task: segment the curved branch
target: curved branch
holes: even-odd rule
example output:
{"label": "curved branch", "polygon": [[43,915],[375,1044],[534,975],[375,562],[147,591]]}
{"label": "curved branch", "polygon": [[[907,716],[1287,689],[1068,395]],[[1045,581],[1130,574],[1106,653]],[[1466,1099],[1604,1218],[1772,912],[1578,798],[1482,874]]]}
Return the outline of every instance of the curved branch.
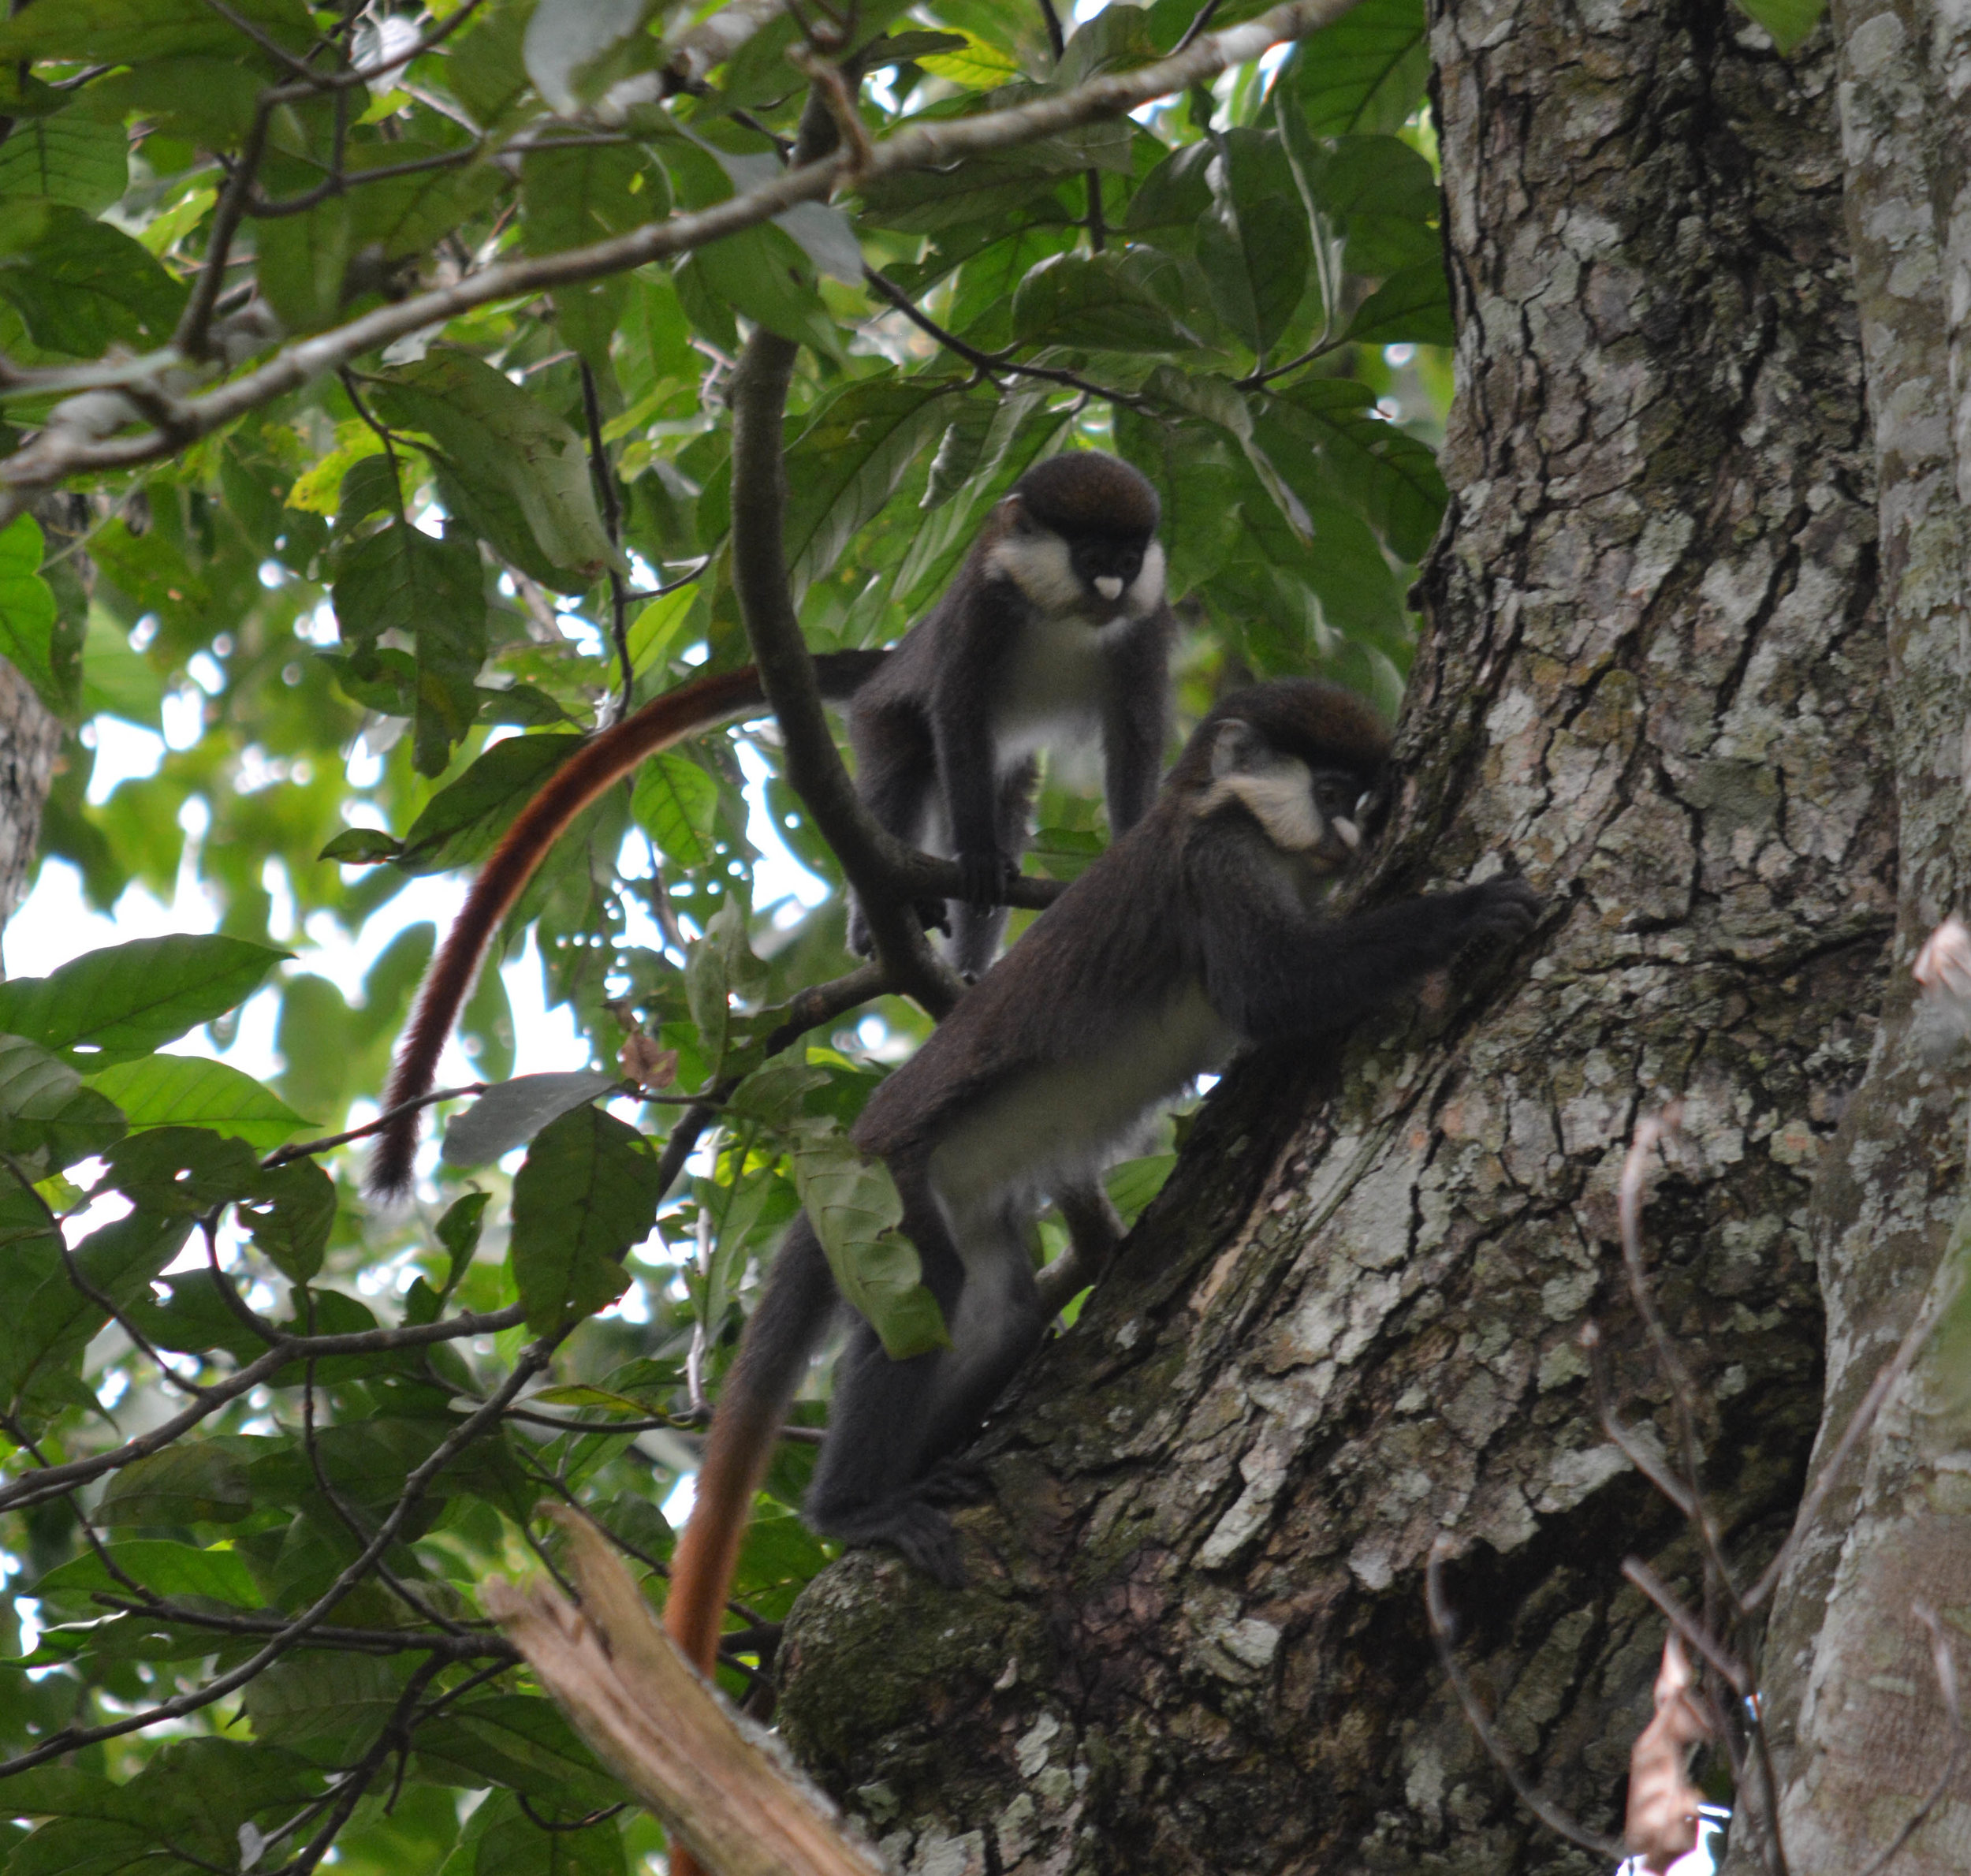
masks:
{"label": "curved branch", "polygon": [[251,1363],[207,1388],[203,1397],[160,1424],[108,1451],[39,1470],[0,1490],[0,1510],[26,1509],[167,1446],[219,1408],[259,1386],[297,1359],[414,1347],[497,1332],[519,1326],[524,1319],[524,1307],[517,1304],[497,1311],[458,1316],[439,1322],[308,1337],[285,1337]]}
{"label": "curved branch", "polygon": [[[153,429],[125,438],[117,434],[135,414],[114,393],[77,410],[57,409],[44,430],[0,466],[0,524],[22,511],[33,495],[78,474],[127,468],[169,457],[192,442],[370,351],[486,304],[621,273],[754,226],[802,203],[827,199],[842,182],[952,164],[970,156],[1012,147],[1125,113],[1258,57],[1273,45],[1306,35],[1346,14],[1356,0],[1287,0],[1254,20],[1202,36],[1185,51],[1127,73],[1104,74],[1066,93],[972,117],[910,125],[873,148],[858,169],[855,155],[838,153],[798,165],[761,186],[694,214],[679,215],[587,247],[501,262],[464,280],[380,308],[343,326],[289,345],[260,367],[185,405],[170,432]],[[155,360],[132,364],[155,375]]]}

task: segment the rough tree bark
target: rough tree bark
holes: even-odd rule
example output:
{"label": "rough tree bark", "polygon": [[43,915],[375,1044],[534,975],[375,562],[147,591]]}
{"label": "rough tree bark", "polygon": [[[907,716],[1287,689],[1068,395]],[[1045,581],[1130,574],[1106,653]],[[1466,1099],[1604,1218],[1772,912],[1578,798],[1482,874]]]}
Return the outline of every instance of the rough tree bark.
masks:
{"label": "rough tree bark", "polygon": [[61,726],[12,664],[0,658],[0,927],[3,927],[24,896],[61,738]]}
{"label": "rough tree bark", "polygon": [[[1835,6],[1846,199],[1878,481],[1880,551],[1900,825],[1898,921],[1884,1018],[1865,1083],[1846,1112],[1816,1197],[1814,1228],[1828,1315],[1828,1384],[1820,1447],[1831,1445],[1939,1279],[1964,1262],[1945,1256],[1951,1225],[1963,1200],[1962,1062],[1941,1063],[1912,1031],[1909,962],[1971,879],[1971,824],[1964,790],[1971,742],[1970,567],[1963,502],[1971,490],[1971,368],[1964,355],[1971,311],[1971,196],[1966,194],[1971,29],[1954,10],[1913,0],[1848,0]],[[1795,1876],[1850,1871],[1866,1866],[1933,1790],[1953,1747],[1932,1662],[1930,1637],[1911,1605],[1928,1602],[1961,1632],[1971,1600],[1971,1501],[1962,1484],[1970,1443],[1962,1328],[1937,1341],[1884,1408],[1862,1455],[1841,1478],[1783,1586],[1768,1638],[1765,1674],[1783,1769],[1790,1772],[1783,1818]],[[1895,1866],[1913,1876],[1971,1866],[1971,1805],[1941,1803]]]}
{"label": "rough tree bark", "polygon": [[795,1748],[916,1872],[1563,1871],[1593,1867],[1515,1809],[1436,1673],[1421,1582],[1433,1539],[1450,1532],[1464,1656],[1529,1769],[1593,1825],[1612,1829],[1663,1632],[1616,1572],[1630,1550],[1686,1584],[1691,1558],[1675,1517],[1625,1464],[1597,1425],[1576,1334],[1590,1314],[1606,1318],[1617,1377],[1649,1408],[1653,1386],[1615,1274],[1614,1178],[1638,1110],[1680,1094],[1686,1129],[1648,1215],[1661,1302],[1716,1400],[1708,1478],[1734,1549],[1762,1561],[1790,1517],[1819,1412],[1821,1326],[1807,1214],[1814,1162],[1867,1058],[1895,897],[1883,625],[1874,613],[1874,494],[1846,242],[1829,53],[1781,61],[1727,5],[1454,0],[1433,25],[1462,385],[1445,457],[1455,505],[1425,580],[1431,625],[1407,706],[1403,743],[1414,766],[1382,890],[1471,875],[1507,855],[1553,899],[1541,938],[1445,1013],[1356,1041],[1331,1099],[1306,1065],[1257,1061],[1228,1078],[1112,1281],[1030,1371],[989,1438],[995,1500],[961,1519],[974,1584],[950,1595],[877,1552],[854,1553],[811,1587],[788,1628],[783,1719]]}

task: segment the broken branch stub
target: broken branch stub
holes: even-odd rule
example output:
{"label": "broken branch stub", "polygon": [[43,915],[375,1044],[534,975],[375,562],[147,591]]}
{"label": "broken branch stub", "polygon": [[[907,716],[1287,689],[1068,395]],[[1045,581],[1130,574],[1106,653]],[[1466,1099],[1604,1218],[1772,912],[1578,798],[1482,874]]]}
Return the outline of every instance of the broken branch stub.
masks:
{"label": "broken branch stub", "polygon": [[635,1583],[592,1524],[566,1507],[541,1507],[567,1534],[567,1568],[583,1598],[578,1609],[545,1577],[524,1587],[495,1577],[482,1586],[482,1602],[592,1750],[676,1841],[717,1876],[882,1876],[874,1854],[847,1837],[825,1801],[739,1720],[676,1650]]}

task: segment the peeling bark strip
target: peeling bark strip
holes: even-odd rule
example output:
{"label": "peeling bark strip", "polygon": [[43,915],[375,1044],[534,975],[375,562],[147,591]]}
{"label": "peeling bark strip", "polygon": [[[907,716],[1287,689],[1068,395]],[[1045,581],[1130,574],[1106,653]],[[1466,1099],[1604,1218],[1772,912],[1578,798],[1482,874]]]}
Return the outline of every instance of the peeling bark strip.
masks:
{"label": "peeling bark strip", "polygon": [[989,1442],[997,1501],[961,1518],[974,1587],[946,1595],[880,1553],[855,1553],[810,1590],[788,1627],[783,1718],[799,1754],[865,1816],[901,1870],[930,1873],[1563,1871],[1591,1867],[1516,1811],[1433,1669],[1421,1588],[1433,1540],[1449,1532],[1460,1652],[1511,1747],[1591,1828],[1615,1825],[1630,1743],[1647,1717],[1662,1628],[1617,1574],[1629,1550],[1679,1587],[1692,1579],[1679,1523],[1604,1440],[1574,1338],[1597,1311],[1635,1414],[1653,1384],[1615,1270],[1615,1183],[1638,1107],[1681,1093],[1686,1129],[1648,1218],[1660,1307],[1719,1408],[1706,1434],[1716,1508],[1741,1555],[1768,1556],[1791,1512],[1818,1412],[1820,1327],[1805,1210],[1816,1158],[1865,1060],[1892,904],[1893,829],[1873,554],[1873,491],[1840,198],[1829,55],[1778,60],[1757,30],[1719,4],[1575,7],[1553,0],[1459,0],[1433,25],[1462,380],[1445,462],[1454,514],[1425,582],[1434,628],[1414,676],[1404,738],[1414,765],[1383,888],[1466,877],[1508,853],[1556,903],[1544,939],[1445,1022],[1358,1046],[1332,1106],[1288,1064],[1249,1065],[1209,1106],[1178,1175],[1075,1328],[1033,1367]]}

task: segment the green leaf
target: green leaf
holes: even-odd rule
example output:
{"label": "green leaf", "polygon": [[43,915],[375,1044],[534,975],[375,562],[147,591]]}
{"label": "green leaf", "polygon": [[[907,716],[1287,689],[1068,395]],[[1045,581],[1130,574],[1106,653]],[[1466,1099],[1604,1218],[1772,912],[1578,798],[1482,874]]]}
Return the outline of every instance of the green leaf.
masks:
{"label": "green leaf", "polygon": [[360,826],[346,829],[325,845],[318,856],[321,860],[349,865],[375,864],[399,857],[403,850],[403,843],[382,830]]}
{"label": "green leaf", "polygon": [[45,978],[16,979],[0,984],[0,1030],[28,1037],[47,1050],[70,1051],[72,1060],[91,1070],[147,1054],[237,1007],[257,988],[275,965],[292,954],[228,936],[182,934],[138,940],[82,954]]}
{"label": "green leaf", "polygon": [[575,1108],[593,1101],[617,1087],[622,1077],[600,1071],[587,1070],[536,1073],[500,1082],[447,1124],[442,1158],[447,1164],[460,1166],[483,1165],[497,1159],[515,1147],[531,1141],[549,1123]]}
{"label": "green leaf", "polygon": [[553,1121],[537,1136],[513,1183],[511,1265],[531,1328],[548,1333],[605,1306],[622,1293],[628,1281],[622,1255],[649,1234],[661,1195],[655,1155],[643,1135],[599,1108],[585,1104]]}
{"label": "green leaf", "polygon": [[58,669],[54,643],[57,610],[53,591],[39,572],[43,558],[43,538],[32,517],[22,513],[0,532],[0,653],[25,677],[50,712],[67,722],[75,719],[78,703],[72,674]]}
{"label": "green leaf", "polygon": [[303,1158],[262,1173],[257,1193],[239,1207],[242,1217],[250,1222],[252,1243],[292,1281],[305,1284],[319,1273],[334,1225],[337,1202],[334,1181],[314,1162]]}
{"label": "green leaf", "polygon": [[872,1323],[892,1359],[900,1359],[951,1345],[937,1304],[922,1284],[918,1253],[901,1233],[902,1203],[886,1165],[861,1155],[844,1128],[831,1120],[816,1120],[788,1129],[795,1180],[803,1204],[844,1297]]}
{"label": "green leaf", "polygon": [[1255,434],[1310,502],[1326,498],[1351,507],[1380,533],[1391,551],[1406,561],[1419,561],[1434,536],[1448,497],[1434,457],[1427,446],[1376,414],[1373,392],[1354,379],[1309,378],[1269,401]]}
{"label": "green leaf", "polygon": [[69,204],[17,199],[0,204],[0,292],[17,307],[35,345],[80,357],[96,357],[115,343],[152,349],[169,341],[187,292],[133,237]]}
{"label": "green leaf", "polygon": [[[0,1260],[0,1317],[7,1330],[0,1338],[0,1404],[24,1403],[37,1412],[52,1403],[73,1404],[79,1393],[77,1377],[84,1348],[109,1319],[107,1312],[76,1289],[50,1236],[10,1244]],[[137,1211],[97,1229],[75,1248],[74,1262],[84,1281],[124,1307],[149,1293],[149,1283],[177,1255],[191,1230],[190,1221]]]}
{"label": "green leaf", "polygon": [[132,1462],[112,1475],[95,1514],[99,1523],[112,1525],[177,1525],[205,1522],[234,1522],[248,1516],[253,1508],[253,1494],[244,1460],[219,1440],[207,1439],[171,1446]]}
{"label": "green leaf", "polygon": [[39,1171],[60,1168],[102,1151],[125,1132],[125,1121],[108,1097],[84,1086],[76,1071],[55,1056],[20,1036],[0,1034],[0,1151],[34,1158]]}
{"label": "green leaf", "polygon": [[1403,125],[1422,98],[1430,71],[1425,0],[1362,0],[1337,21],[1301,41],[1283,65],[1275,84],[1297,89],[1310,132],[1323,136],[1358,131],[1395,132]]}
{"label": "green leaf", "polygon": [[[25,9],[0,27],[0,59],[58,58],[95,63],[132,64],[167,57],[209,54],[263,65],[268,62],[251,40],[199,0],[43,0],[31,19]],[[300,0],[240,0],[230,10],[259,28],[292,53],[303,53],[315,43],[318,32]]]}
{"label": "green leaf", "polygon": [[300,1652],[287,1655],[246,1684],[242,1703],[261,1744],[300,1748],[329,1763],[347,1764],[380,1732],[402,1693],[404,1668],[389,1658],[357,1654]]}
{"label": "green leaf", "polygon": [[194,1217],[259,1190],[265,1177],[253,1149],[243,1140],[195,1127],[163,1127],[129,1136],[107,1151],[102,1187],[122,1192],[139,1208],[161,1216]]}
{"label": "green leaf", "polygon": [[1746,13],[1768,32],[1781,54],[1790,54],[1809,36],[1824,12],[1825,0],[1739,0]]}
{"label": "green leaf", "polygon": [[490,1082],[504,1081],[512,1075],[515,1054],[514,1016],[504,981],[498,968],[483,968],[460,1015],[458,1028],[460,1041],[479,1079]]}
{"label": "green leaf", "polygon": [[473,863],[490,852],[512,820],[538,792],[542,782],[586,740],[577,734],[550,733],[507,738],[491,746],[456,781],[435,795],[411,826],[397,860],[404,870],[414,874],[442,871]]}
{"label": "green leaf", "polygon": [[121,1107],[132,1129],[176,1124],[209,1128],[237,1136],[262,1151],[269,1151],[315,1124],[294,1113],[262,1084],[222,1062],[193,1057],[153,1055],[110,1068],[89,1078],[89,1085]]}
{"label": "green leaf", "polygon": [[415,1760],[421,1775],[448,1784],[478,1789],[492,1784],[587,1809],[601,1809],[620,1800],[620,1788],[603,1772],[550,1702],[538,1697],[508,1695],[462,1703],[418,1729],[415,1739]]}
{"label": "green leaf", "polygon": [[164,682],[145,655],[131,648],[128,632],[100,611],[92,609],[88,616],[83,659],[80,714],[85,720],[99,714],[111,714],[153,731],[160,729]]}
{"label": "green leaf", "polygon": [[575,114],[598,96],[611,54],[621,43],[639,31],[648,9],[646,0],[539,0],[527,27],[523,46],[526,69],[537,90],[553,109],[565,116]]}
{"label": "green leaf", "polygon": [[831,571],[851,539],[881,513],[919,456],[936,440],[949,418],[956,383],[877,377],[857,382],[823,405],[788,454],[788,504],[784,539],[796,595]]}
{"label": "green leaf", "polygon": [[198,1598],[249,1609],[262,1607],[265,1600],[244,1560],[234,1552],[161,1539],[129,1539],[107,1546],[108,1559],[88,1551],[39,1578],[33,1593],[43,1598],[58,1597],[84,1604],[91,1591],[121,1590],[108,1564],[159,1596],[174,1599]]}
{"label": "green leaf", "polygon": [[968,90],[989,91],[1024,77],[1024,72],[1013,55],[967,32],[958,36],[959,46],[921,56],[916,62],[926,70]]}
{"label": "green leaf", "polygon": [[747,908],[742,894],[729,889],[699,942],[691,946],[685,971],[686,1003],[707,1061],[715,1066],[723,1061],[729,1028],[731,998],[756,991],[762,982],[765,970],[751,950],[747,935]]}
{"label": "green leaf", "polygon": [[128,135],[121,124],[95,121],[73,110],[48,117],[17,118],[0,151],[0,196],[24,196],[46,197],[95,215],[120,200],[128,186]]}
{"label": "green leaf", "polygon": [[639,677],[671,655],[671,649],[689,620],[699,594],[695,586],[681,586],[650,601],[629,624],[628,639],[633,674]]}
{"label": "green leaf", "polygon": [[766,222],[721,238],[695,251],[690,263],[709,292],[751,319],[784,338],[807,345],[839,361],[847,356],[842,335],[817,290],[814,266],[797,242],[781,229]]}
{"label": "green leaf", "polygon": [[1125,69],[1154,60],[1160,54],[1146,10],[1131,6],[1108,6],[1078,27],[1068,39],[1061,59],[1052,77],[1053,89],[1065,91],[1107,72]]}
{"label": "green leaf", "polygon": [[1300,303],[1313,248],[1308,222],[1278,133],[1239,128],[1224,133],[1219,153],[1205,168],[1213,208],[1198,224],[1197,255],[1220,317],[1256,355],[1264,357]]}
{"label": "green leaf", "polygon": [[434,347],[422,362],[405,367],[374,392],[379,408],[397,423],[431,436],[468,504],[463,515],[523,569],[545,562],[544,578],[564,590],[582,591],[614,556],[598,510],[585,444],[564,421],[489,364],[461,351]]}
{"label": "green leaf", "polygon": [[449,521],[442,542],[401,520],[360,541],[341,557],[333,587],[337,617],[346,640],[358,648],[349,662],[356,674],[364,677],[378,636],[393,629],[415,637],[416,649],[415,766],[427,777],[442,774],[476,718],[480,703],[475,684],[486,651],[486,615],[477,542],[466,529]]}
{"label": "green leaf", "polygon": [[1014,336],[1019,344],[1078,346],[1092,349],[1159,352],[1194,349],[1200,341],[1175,319],[1146,285],[1135,256],[1112,251],[1094,255],[1057,255],[1043,261],[1028,274],[1015,293],[1013,310]]}
{"label": "green leaf", "polygon": [[1401,342],[1422,342],[1449,346],[1455,343],[1455,330],[1450,301],[1448,280],[1440,259],[1435,258],[1392,274],[1358,308],[1346,335],[1351,342],[1379,345]]}
{"label": "green leaf", "polygon": [[678,752],[665,752],[643,765],[636,775],[632,796],[632,816],[668,857],[688,871],[710,865],[714,859],[713,833],[719,800],[718,783],[695,761]]}

